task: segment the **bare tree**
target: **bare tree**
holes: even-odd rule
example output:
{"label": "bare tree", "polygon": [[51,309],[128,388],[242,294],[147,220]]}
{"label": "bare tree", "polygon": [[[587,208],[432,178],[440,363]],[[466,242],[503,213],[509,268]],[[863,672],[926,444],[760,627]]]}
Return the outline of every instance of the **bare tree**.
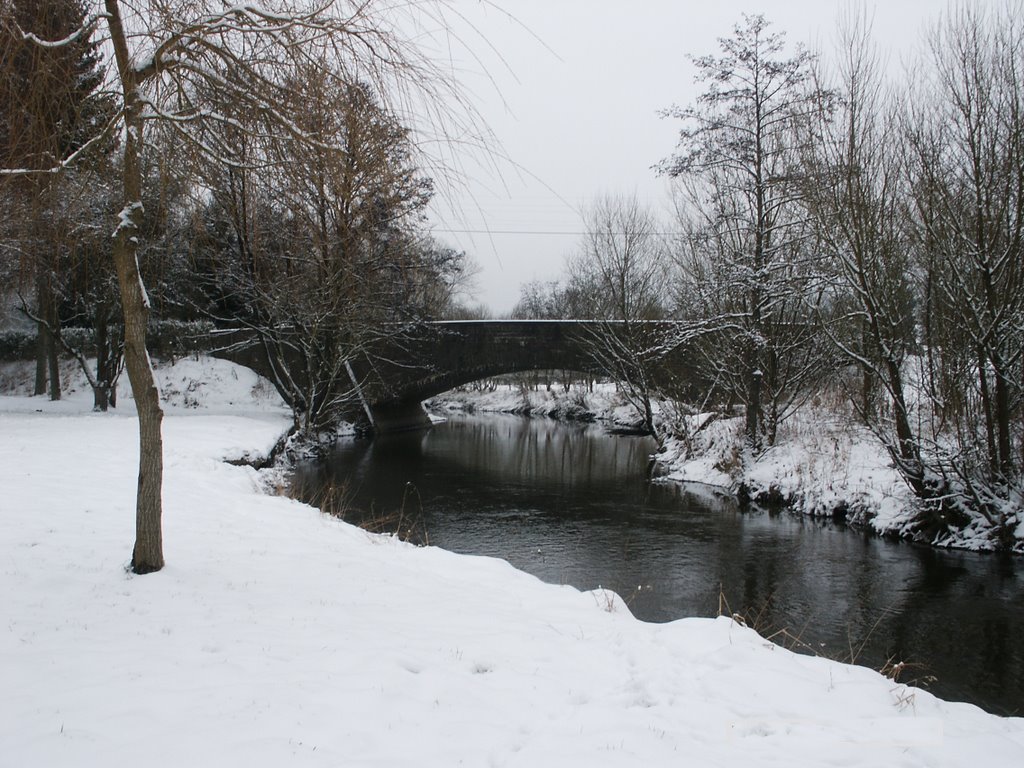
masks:
{"label": "bare tree", "polygon": [[[904,140],[901,102],[887,89],[867,18],[854,15],[845,19],[839,29],[836,99],[822,105],[814,131],[815,140],[805,143],[805,204],[814,221],[823,259],[821,270],[830,287],[822,325],[825,333],[846,359],[861,370],[860,392],[851,398],[863,419],[878,435],[918,497],[929,496],[919,437],[913,427],[905,366],[916,345],[913,318],[916,297],[912,231],[909,226],[905,180],[907,146]],[[888,396],[888,410],[876,405],[875,386],[880,385]]]}
{"label": "bare tree", "polygon": [[[350,79],[368,82],[382,95],[399,100],[415,91],[428,92],[436,98],[422,100],[430,114],[443,120],[453,106],[443,93],[449,84],[407,41],[394,25],[394,3],[329,1],[319,4],[282,0],[262,6],[238,5],[211,10],[207,4],[190,0],[153,0],[139,4],[103,0],[102,8],[78,30],[59,40],[45,39],[19,26],[23,39],[46,49],[66,46],[102,25],[114,57],[109,79],[117,95],[117,115],[76,150],[53,161],[50,170],[66,167],[111,136],[119,135],[122,199],[114,228],[113,253],[124,319],[125,364],[139,414],[140,450],[136,536],[131,568],[139,574],[161,569],[164,563],[161,528],[162,445],[159,395],[146,347],[146,328],[150,307],[139,266],[140,233],[144,216],[141,155],[148,139],[147,126],[160,125],[217,163],[241,165],[235,145],[218,143],[214,128],[227,123],[260,140],[276,140],[313,145],[328,143],[303,127],[294,110],[308,106],[289,98],[287,75],[303,63],[328,58],[344,63]],[[417,2],[416,13],[430,12]]]}
{"label": "bare tree", "polygon": [[577,318],[592,321],[580,326],[597,365],[606,370],[619,384],[621,391],[640,416],[643,428],[657,435],[651,397],[656,389],[656,370],[666,352],[669,327],[663,323],[667,278],[668,256],[663,236],[654,216],[640,205],[636,197],[607,197],[598,200],[585,214],[586,232],[580,251],[569,261],[566,297],[571,297]]}

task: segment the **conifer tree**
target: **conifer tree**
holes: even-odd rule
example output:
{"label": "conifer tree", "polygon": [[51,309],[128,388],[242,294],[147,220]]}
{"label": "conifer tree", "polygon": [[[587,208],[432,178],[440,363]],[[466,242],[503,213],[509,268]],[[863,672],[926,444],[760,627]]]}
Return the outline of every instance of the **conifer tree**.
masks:
{"label": "conifer tree", "polygon": [[[109,100],[101,91],[103,72],[97,43],[81,30],[87,26],[88,9],[81,0],[5,0],[0,7],[0,167],[45,171],[82,146],[95,132],[109,110]],[[19,244],[21,272],[34,276],[35,301],[34,316],[38,318],[39,334],[35,394],[45,393],[48,379],[51,400],[61,397],[57,361],[59,254],[63,218],[57,213],[61,197],[68,187],[56,174],[41,173],[7,177],[5,185],[5,202],[16,231],[11,233]],[[31,36],[45,41],[67,40],[66,44],[56,46],[38,45]]]}

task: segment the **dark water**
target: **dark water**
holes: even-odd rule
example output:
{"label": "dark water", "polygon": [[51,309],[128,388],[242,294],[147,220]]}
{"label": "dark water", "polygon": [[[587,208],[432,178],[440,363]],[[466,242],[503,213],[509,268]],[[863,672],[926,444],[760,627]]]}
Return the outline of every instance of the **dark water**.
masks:
{"label": "dark water", "polygon": [[1024,572],[1019,561],[1006,557],[939,551],[868,537],[855,531],[786,514],[740,511],[729,501],[646,480],[647,461],[654,444],[646,437],[609,436],[596,426],[558,424],[551,421],[489,416],[459,417],[430,430],[340,444],[328,464],[300,468],[295,484],[312,490],[329,482],[342,488],[347,520],[369,519],[414,530],[414,535],[452,551],[498,556],[544,580],[589,589],[602,586],[621,594],[637,617],[651,622],[717,614],[724,603],[768,635],[785,628],[776,641],[878,669],[888,662],[907,662],[899,680],[922,684],[946,699],[969,701],[999,714],[1024,714]]}

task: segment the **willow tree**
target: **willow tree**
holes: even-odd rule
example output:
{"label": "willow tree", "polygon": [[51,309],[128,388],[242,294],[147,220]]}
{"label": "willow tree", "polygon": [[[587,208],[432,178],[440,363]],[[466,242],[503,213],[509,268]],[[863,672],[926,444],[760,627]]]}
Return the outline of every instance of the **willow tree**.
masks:
{"label": "willow tree", "polygon": [[451,118],[452,87],[441,71],[418,53],[399,29],[403,7],[413,19],[435,12],[425,3],[398,4],[371,0],[273,0],[259,4],[208,3],[197,0],[147,0],[131,4],[116,0],[104,0],[80,28],[59,40],[41,38],[30,29],[19,28],[23,39],[43,48],[65,47],[97,30],[105,30],[114,57],[108,80],[117,101],[117,113],[78,148],[42,170],[55,172],[68,167],[113,135],[119,137],[121,203],[114,222],[113,253],[124,320],[124,357],[139,417],[140,457],[136,504],[136,536],[131,568],[137,573],[156,571],[164,565],[162,541],[162,412],[157,385],[146,347],[146,330],[150,307],[138,260],[144,218],[142,154],[152,136],[167,131],[199,156],[220,164],[242,166],[246,161],[234,145],[217,142],[224,133],[213,129],[226,124],[262,141],[317,145],[331,141],[307,130],[297,116],[304,105],[289,98],[288,75],[305,63],[328,57],[340,62],[349,77],[370,84],[382,97],[408,106],[411,100],[433,110],[432,117],[443,122]]}
{"label": "willow tree", "polygon": [[380,104],[366,83],[344,81],[343,71],[332,77],[331,62],[323,62],[293,77],[291,99],[306,106],[297,124],[304,131],[331,138],[330,146],[246,146],[247,157],[266,166],[260,173],[245,173],[229,167],[203,168],[209,200],[191,252],[204,302],[201,311],[248,327],[268,365],[271,379],[294,413],[294,436],[307,443],[331,436],[345,410],[359,400],[362,383],[352,367],[383,340],[398,342],[424,292],[442,288],[441,271],[457,261],[459,255],[435,255],[418,242],[423,210],[434,190],[430,179],[419,173],[411,133]]}

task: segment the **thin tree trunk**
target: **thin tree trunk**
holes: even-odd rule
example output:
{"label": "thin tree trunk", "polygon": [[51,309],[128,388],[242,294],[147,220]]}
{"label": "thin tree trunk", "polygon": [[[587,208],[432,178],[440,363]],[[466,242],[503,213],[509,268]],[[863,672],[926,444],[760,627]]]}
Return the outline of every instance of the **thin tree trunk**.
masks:
{"label": "thin tree trunk", "polygon": [[[872,424],[875,420],[875,412],[874,375],[871,365],[864,362],[861,366],[861,416],[865,424]],[[869,356],[869,348],[873,323],[861,322],[861,353],[866,360]],[[874,333],[875,339],[879,338],[880,334]],[[874,346],[879,346],[877,340]]]}
{"label": "thin tree trunk", "polygon": [[56,342],[51,331],[56,313],[54,309],[54,303],[48,265],[41,258],[37,261],[39,271],[36,282],[36,300],[38,316],[42,321],[37,324],[36,365],[34,395],[50,394],[51,400],[60,400],[59,370],[57,360]]}
{"label": "thin tree trunk", "polygon": [[999,472],[1004,479],[1012,477],[1014,473],[1014,465],[1012,449],[1010,389],[1002,356],[995,350],[991,356],[994,372],[994,412],[997,434],[998,466]]}
{"label": "thin tree trunk", "polygon": [[746,405],[746,420],[745,431],[748,444],[753,451],[759,451],[761,446],[761,410],[762,388],[762,373],[758,365],[759,359],[754,341],[749,341],[750,346],[745,363],[745,374],[747,378]]}
{"label": "thin tree trunk", "polygon": [[125,127],[123,158],[123,181],[124,203],[114,241],[113,256],[119,284],[124,323],[124,346],[125,364],[138,412],[140,446],[136,510],[136,538],[132,559],[132,571],[140,574],[160,570],[164,564],[162,545],[162,438],[161,433],[162,413],[157,385],[146,347],[146,338],[149,304],[140,273],[137,255],[139,221],[142,215],[142,175],[138,156],[142,145],[142,124],[135,71],[132,66],[118,0],[104,0],[107,18],[125,102]]}
{"label": "thin tree trunk", "polygon": [[96,385],[94,389],[94,411],[108,412],[110,386],[112,375],[112,368],[110,358],[110,346],[108,334],[108,321],[106,305],[99,305],[96,310],[96,317],[94,330],[96,353]]}
{"label": "thin tree trunk", "polygon": [[50,328],[45,331],[47,338],[47,363],[49,379],[49,397],[51,401],[59,401],[61,397],[61,380],[59,366],[59,342],[55,335],[57,319],[56,312],[52,311],[49,320]]}
{"label": "thin tree trunk", "polygon": [[47,351],[48,337],[45,330],[45,326],[41,323],[37,323],[37,328],[35,380],[33,393],[36,397],[47,393],[47,366],[48,356]]}
{"label": "thin tree trunk", "polygon": [[979,381],[988,455],[989,470],[993,477],[998,472],[999,464],[997,452],[992,402],[987,372],[987,361],[984,349],[979,345],[976,351]]}

